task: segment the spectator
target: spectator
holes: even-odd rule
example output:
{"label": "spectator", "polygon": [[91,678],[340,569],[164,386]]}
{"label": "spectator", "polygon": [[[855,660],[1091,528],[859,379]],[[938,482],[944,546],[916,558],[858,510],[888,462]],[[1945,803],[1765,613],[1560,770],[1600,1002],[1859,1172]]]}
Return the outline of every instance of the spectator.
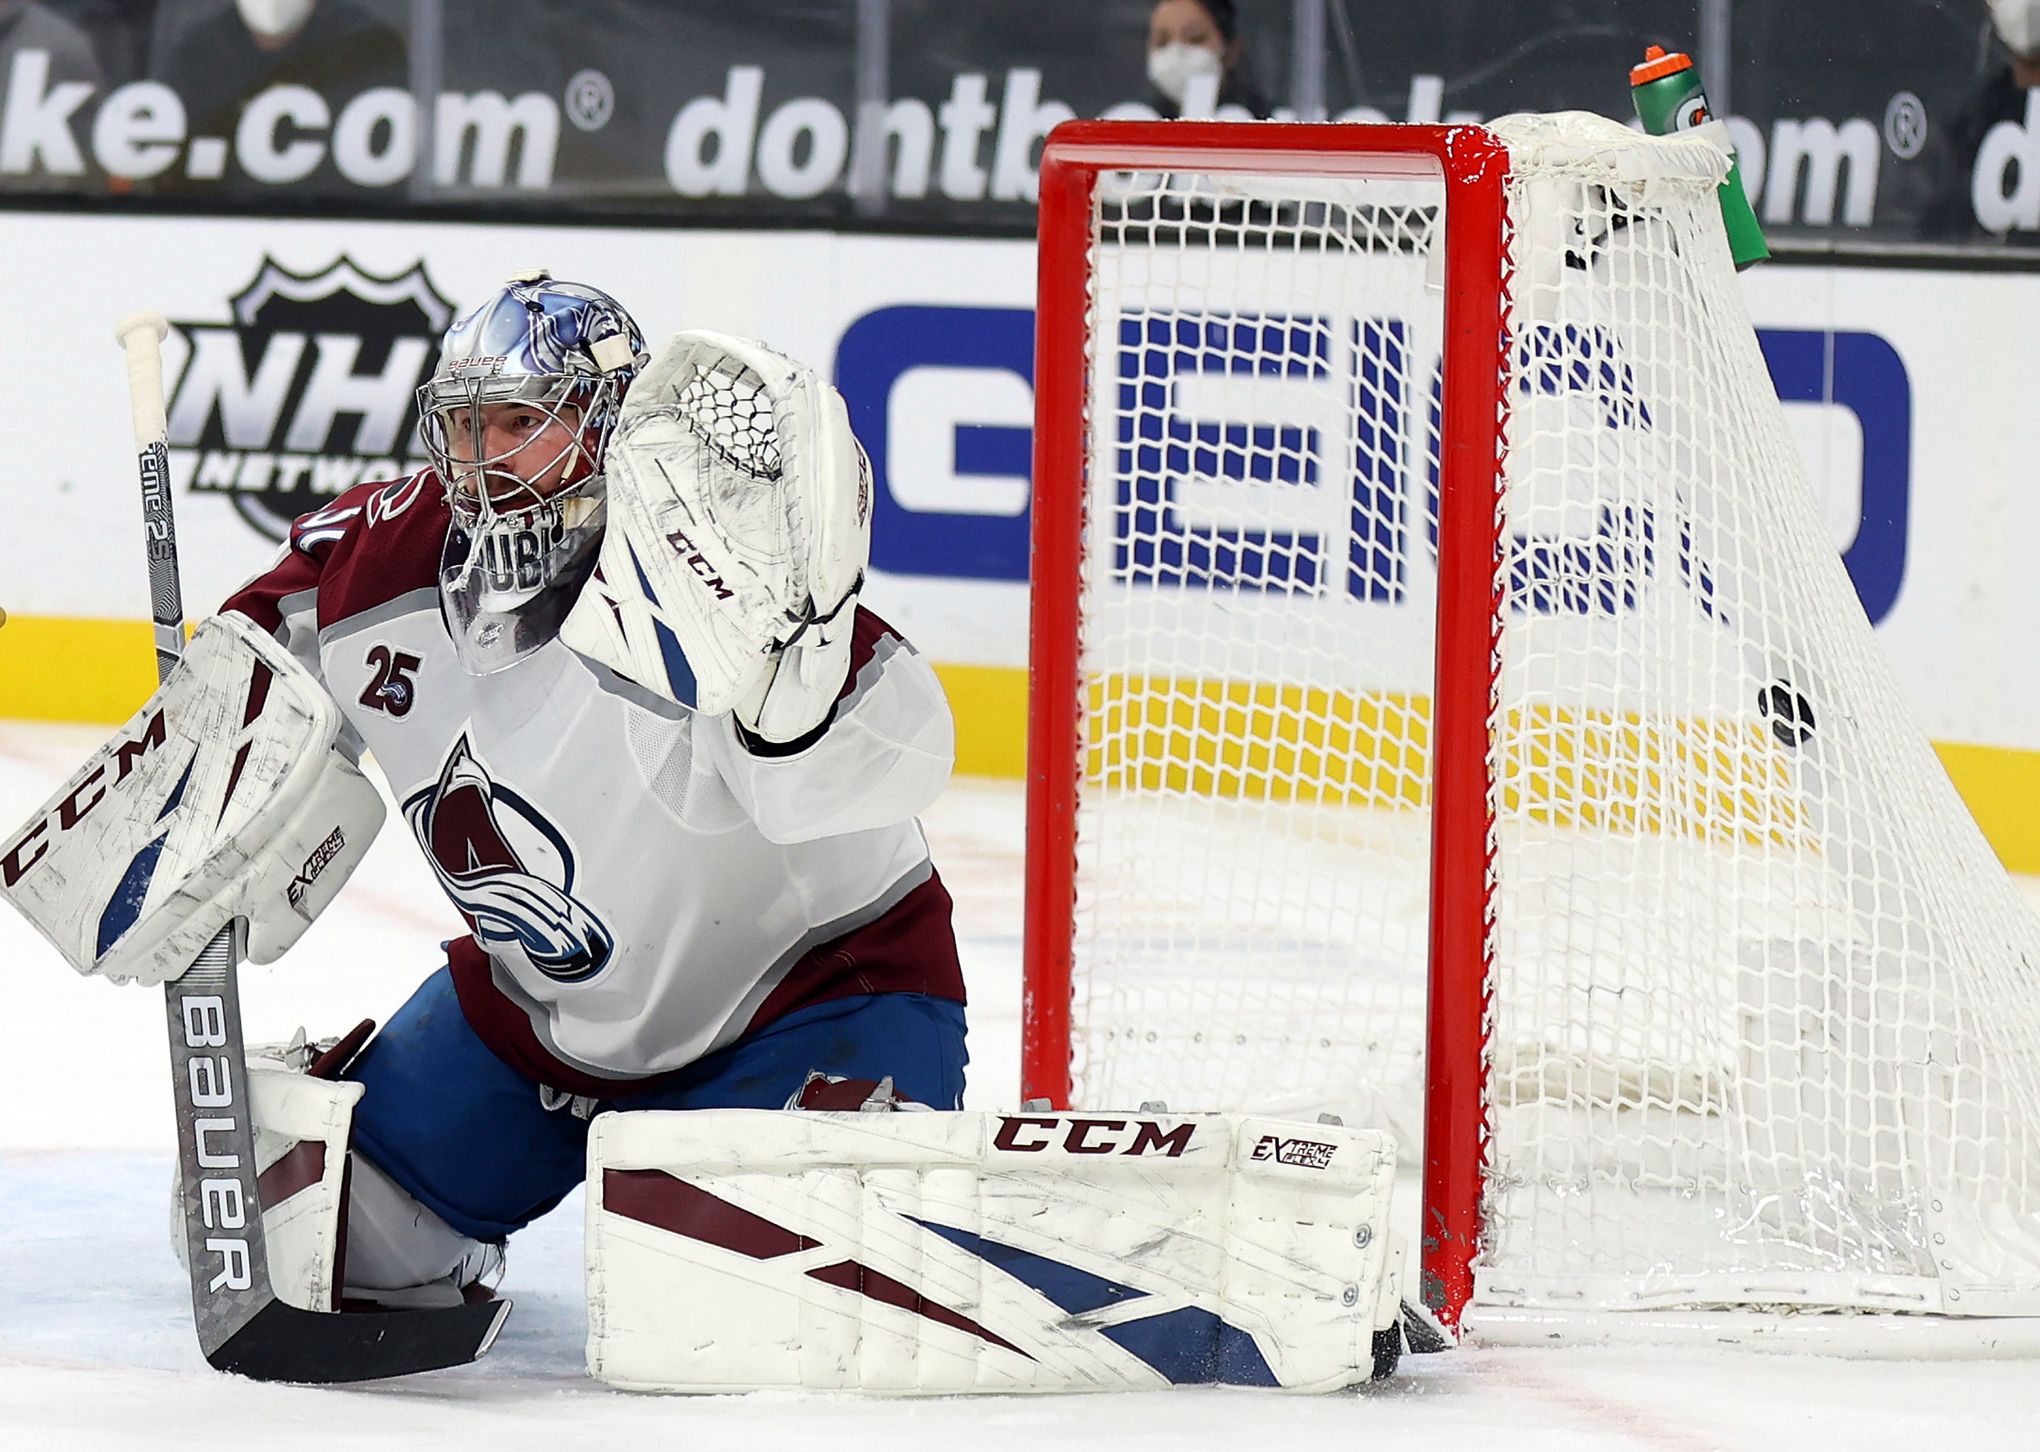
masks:
{"label": "spectator", "polygon": [[2020,87],[2030,88],[2040,84],[2040,4],[2033,0],[1988,0],[1993,29],[2012,55],[2012,76]]}
{"label": "spectator", "polygon": [[84,30],[36,0],[0,0],[0,82],[11,76],[15,59],[22,52],[39,50],[48,54],[48,83],[79,81],[98,87],[103,84],[103,73],[90,38]]}
{"label": "spectator", "polygon": [[[243,107],[258,94],[281,85],[305,86],[322,96],[335,116],[352,97],[374,87],[409,88],[408,47],[404,34],[348,0],[164,0],[158,22],[160,60],[152,69],[154,78],[170,86],[185,101],[190,137],[234,138]],[[335,172],[330,154],[303,184],[307,189],[330,191],[348,184]],[[157,181],[158,189],[204,189],[222,184],[210,178],[195,178],[172,171]],[[247,186],[247,180],[228,169],[224,184]]]}
{"label": "spectator", "polygon": [[[16,66],[23,66],[24,83],[32,86],[39,65],[42,89],[78,81],[93,86],[95,94],[103,92],[104,75],[91,40],[84,30],[35,0],[0,0],[0,94],[10,91],[17,75]],[[0,175],[0,190],[70,190],[78,188],[79,178],[32,172]]]}
{"label": "spectator", "polygon": [[97,86],[103,83],[103,72],[87,32],[36,0],[0,0],[0,82],[10,77],[15,57],[23,51],[39,50],[48,54],[50,82],[81,81]]}
{"label": "spectator", "polygon": [[1266,119],[1272,109],[1241,67],[1243,49],[1234,0],[1155,0],[1150,13],[1147,49],[1147,73],[1155,94],[1149,100],[1163,118],[1181,118],[1187,101],[1194,101],[1216,81],[1216,106],[1237,105],[1257,119]]}
{"label": "spectator", "polygon": [[1948,125],[1943,145],[1946,160],[1936,171],[1940,179],[1922,208],[1920,235],[1930,241],[1980,240],[1982,236],[1972,199],[1972,177],[1985,136],[2000,122],[2025,123],[2029,93],[2040,86],[2040,0],[1987,0],[1992,33],[1980,87]]}

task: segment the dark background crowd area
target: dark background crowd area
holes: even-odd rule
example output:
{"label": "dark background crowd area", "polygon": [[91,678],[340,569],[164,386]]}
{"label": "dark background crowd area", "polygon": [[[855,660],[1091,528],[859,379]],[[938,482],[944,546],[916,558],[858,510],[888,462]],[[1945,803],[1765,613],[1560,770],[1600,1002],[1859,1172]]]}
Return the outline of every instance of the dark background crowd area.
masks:
{"label": "dark background crowd area", "polygon": [[[731,67],[762,67],[761,117],[791,98],[822,97],[854,119],[861,101],[917,98],[937,115],[962,75],[983,75],[992,105],[1016,67],[1040,72],[1039,94],[1086,116],[1129,101],[1174,114],[1147,61],[1163,0],[746,0],[576,0],[0,0],[0,88],[24,49],[49,56],[45,85],[84,81],[95,89],[74,125],[89,161],[84,176],[52,176],[31,168],[0,175],[0,193],[121,197],[140,205],[282,211],[327,208],[357,214],[436,210],[791,224],[844,223],[1025,232],[1033,214],[1024,198],[887,195],[858,203],[847,173],[817,197],[681,196],[668,181],[668,128],[691,98],[724,95]],[[2023,122],[2040,61],[2020,63],[1994,31],[1986,0],[1528,0],[1446,0],[1418,8],[1368,0],[1328,0],[1299,48],[1298,26],[1309,14],[1289,0],[1175,0],[1221,18],[1225,74],[1220,100],[1258,116],[1297,103],[1331,117],[1364,106],[1391,120],[1578,108],[1629,116],[1628,70],[1652,41],[1703,55],[1710,22],[1732,64],[1705,78],[1717,105],[1767,133],[1779,122],[1864,120],[1881,131],[1875,215],[1868,225],[1771,226],[1780,238],[1874,245],[2040,243],[2040,228],[1985,229],[1969,206],[1972,164],[1992,127]],[[550,184],[484,195],[425,176],[365,187],[325,163],[287,188],[257,185],[234,170],[207,179],[180,165],[141,180],[103,176],[85,143],[97,100],[130,80],[161,80],[185,102],[189,137],[229,135],[246,100],[269,86],[305,85],[340,105],[372,87],[566,97],[594,71],[607,88],[597,125],[560,124]],[[1891,118],[1915,102],[1923,124],[1905,135]],[[296,25],[282,40],[257,34],[257,22]],[[2040,137],[2031,166],[2040,187]]]}

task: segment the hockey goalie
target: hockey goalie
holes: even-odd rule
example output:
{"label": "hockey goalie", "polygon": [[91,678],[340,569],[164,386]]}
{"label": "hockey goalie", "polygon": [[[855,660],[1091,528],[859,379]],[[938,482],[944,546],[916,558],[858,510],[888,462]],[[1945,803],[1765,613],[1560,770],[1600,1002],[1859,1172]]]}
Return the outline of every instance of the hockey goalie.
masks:
{"label": "hockey goalie", "polygon": [[385,815],[359,764],[366,752],[466,929],[382,1029],[250,1053],[265,1232],[278,1293],[308,1311],[423,1308],[493,1295],[508,1238],[588,1180],[589,1368],[620,1387],[715,1390],[790,1384],[902,1391],[1045,1390],[1220,1381],[1318,1390],[1363,1381],[1391,1364],[1398,1259],[1385,1219],[1395,1147],[1373,1133],[1217,1116],[963,1114],[966,1009],[949,901],[917,820],[950,776],[953,722],[933,670],[863,601],[873,481],[840,397],[813,371],[753,342],[684,332],[654,352],[607,293],[535,273],[513,280],[453,325],[419,403],[430,469],[353,489],[296,523],[279,558],[206,621],[160,693],[0,851],[0,889],[80,971],[147,984],[179,976],[213,934],[235,922],[254,961],[275,961],[337,892]]}

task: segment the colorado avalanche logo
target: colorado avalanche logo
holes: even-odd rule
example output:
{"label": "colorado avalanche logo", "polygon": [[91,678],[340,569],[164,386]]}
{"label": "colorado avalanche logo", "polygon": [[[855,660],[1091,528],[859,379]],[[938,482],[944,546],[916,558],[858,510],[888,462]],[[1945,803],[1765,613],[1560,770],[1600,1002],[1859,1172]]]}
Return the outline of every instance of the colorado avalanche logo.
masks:
{"label": "colorado avalanche logo", "polygon": [[526,961],[552,979],[579,983],[599,973],[613,955],[614,939],[604,925],[571,894],[574,874],[573,854],[560,830],[514,792],[497,786],[462,736],[452,749],[436,784],[405,801],[404,814],[446,892],[471,926],[478,942],[493,955],[511,962]]}

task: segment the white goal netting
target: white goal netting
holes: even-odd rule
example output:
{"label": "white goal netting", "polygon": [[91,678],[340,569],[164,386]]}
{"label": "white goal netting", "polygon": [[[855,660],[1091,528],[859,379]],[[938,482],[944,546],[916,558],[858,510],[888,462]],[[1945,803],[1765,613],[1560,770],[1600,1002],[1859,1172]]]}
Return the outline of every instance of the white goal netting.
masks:
{"label": "white goal netting", "polygon": [[[1720,163],[1702,142],[1655,142],[1593,117],[1535,117],[1495,124],[1510,151],[1503,306],[1489,357],[1459,362],[1504,370],[1496,438],[1456,442],[1500,455],[1486,883],[1491,1002],[1478,1301],[1610,1309],[1786,1305],[1980,1313],[2040,1313],[2040,931],[1961,804],[1887,670],[1803,473],[1741,302],[1713,195]],[[1071,1061],[1078,1105],[1336,1112],[1396,1127],[1413,1151],[1423,1124],[1443,301],[1454,287],[1443,179],[1259,176],[1188,167],[1103,174],[1092,210],[1080,701],[1034,704],[1080,716]]]}

